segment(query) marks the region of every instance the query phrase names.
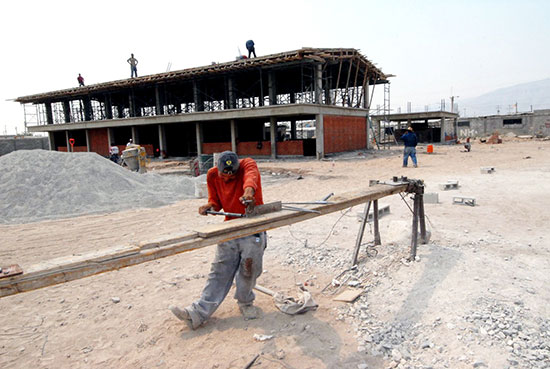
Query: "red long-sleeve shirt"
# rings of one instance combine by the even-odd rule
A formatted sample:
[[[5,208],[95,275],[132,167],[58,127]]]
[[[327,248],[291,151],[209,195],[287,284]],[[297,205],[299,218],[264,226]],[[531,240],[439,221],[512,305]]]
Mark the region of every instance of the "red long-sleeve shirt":
[[[225,212],[240,213],[245,213],[246,208],[238,199],[243,196],[245,188],[252,187],[255,191],[254,197],[256,205],[263,205],[263,200],[260,174],[256,162],[250,158],[246,158],[239,161],[239,168],[236,174],[236,178],[230,181],[226,182],[219,176],[217,167],[210,168],[207,174],[208,198],[208,202],[212,204],[215,211],[220,211],[222,208]],[[234,219],[226,216],[226,220]]]

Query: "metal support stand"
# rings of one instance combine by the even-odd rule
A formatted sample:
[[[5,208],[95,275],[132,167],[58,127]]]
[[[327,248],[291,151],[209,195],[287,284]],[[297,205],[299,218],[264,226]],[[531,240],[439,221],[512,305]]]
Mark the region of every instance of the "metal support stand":
[[[418,214],[419,218],[420,230],[421,243],[423,244],[427,244],[428,242],[426,230],[424,206],[423,194],[416,194],[419,198],[419,210]]]
[[[378,204],[378,200],[374,200],[373,203],[373,213],[374,233],[374,245],[381,245],[380,235],[379,228],[379,221]],[[367,212],[366,217],[368,217],[368,213]]]
[[[357,236],[356,243],[354,251],[351,265],[353,266],[357,264],[357,260],[359,251],[362,241],[365,228],[366,225],[371,204],[371,200],[365,204],[364,216],[361,223],[358,235]]]
[[[414,195],[413,211],[412,234],[411,241],[411,245],[409,261],[414,261],[416,256],[417,247],[418,239],[418,217],[420,200],[418,194]]]

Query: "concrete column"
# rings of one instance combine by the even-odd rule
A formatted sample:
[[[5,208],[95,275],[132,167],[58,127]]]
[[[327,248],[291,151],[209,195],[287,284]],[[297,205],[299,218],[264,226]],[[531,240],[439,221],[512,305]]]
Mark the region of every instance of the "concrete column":
[[[70,101],[64,101],[63,103],[64,119],[65,123],[70,123],[71,121],[71,116]]]
[[[113,128],[107,128],[108,140],[108,144],[110,149],[111,144],[114,143],[113,137],[114,138]]]
[[[367,78],[367,82],[364,89],[363,98],[363,106],[365,109],[369,109],[370,95],[370,90],[368,80]],[[367,72],[366,70],[365,73]]]
[[[84,112],[84,117],[85,121],[89,121],[93,120],[93,116],[92,112],[91,101],[89,97],[87,96],[83,98]]]
[[[193,83],[193,92],[195,107],[195,111],[204,111],[204,106],[202,98],[202,95],[200,94],[199,87],[200,86],[198,82],[194,80]]]
[[[106,119],[113,119],[112,108],[112,101],[111,94],[106,94],[104,98],[105,113]]]
[[[137,127],[133,126],[131,128],[132,136],[132,140],[134,144],[139,144],[138,139],[139,139],[137,129]]]
[[[291,122],[291,139],[294,140],[296,139],[296,119],[292,119]]]
[[[277,122],[275,117],[270,117],[270,130],[271,150],[271,158],[276,160],[277,156],[277,145],[276,147],[277,139],[276,141],[277,135]]]
[[[156,115],[163,115],[164,113],[164,106],[161,95],[160,90],[159,92],[160,88],[159,85],[155,85],[155,95],[156,111]]]
[[[321,104],[322,102],[322,96],[323,92],[322,83],[322,65],[318,63],[315,67],[315,82],[314,86],[315,90],[315,103],[317,104]]]
[[[197,151],[197,156],[203,155],[202,154],[202,145],[203,141],[202,126],[199,122],[195,123],[195,124]]]
[[[227,78],[227,85],[228,101],[228,105],[230,109],[235,109],[236,107],[236,101],[234,87],[234,81],[232,77],[231,76]]]
[[[136,116],[136,112],[135,99],[133,91],[132,90],[129,94],[129,109],[130,117],[134,117]]]
[[[269,100],[269,104],[272,105],[276,105],[277,103],[276,81],[275,79],[274,72],[269,70],[268,75],[268,82]]]
[[[69,141],[69,135],[68,131],[65,131],[66,135],[64,136],[66,136],[66,140],[67,152],[71,152],[71,147]]]
[[[445,142],[445,118],[441,118],[441,123],[440,138],[440,142],[443,143]]]
[[[259,106],[264,106],[264,97],[263,80],[263,74],[261,68],[260,71],[260,91],[259,102]]]
[[[47,124],[53,124],[53,115],[52,110],[51,103],[45,103],[46,116]]]
[[[86,140],[87,152],[90,152],[91,150],[90,146],[89,131],[87,128],[85,131]]]
[[[295,94],[294,92],[290,92],[290,103],[293,104],[296,102],[295,98]]]
[[[164,126],[161,124],[158,125],[159,145],[160,153],[162,158],[163,158],[167,155],[166,138]]]
[[[50,151],[55,150],[55,141],[54,132],[48,132],[49,149]]]
[[[237,132],[236,123],[234,119],[233,118],[230,122],[231,138],[231,143],[232,151],[236,153],[237,153]]]
[[[323,118],[323,114],[317,114],[316,117],[316,125],[315,129],[316,141],[316,156],[318,160],[322,159],[325,155],[324,146],[324,133]]]
[[[90,149],[90,135],[89,137],[88,132],[89,130],[87,129],[83,131],[85,132],[83,133],[86,133],[86,151],[88,152],[92,151]]]

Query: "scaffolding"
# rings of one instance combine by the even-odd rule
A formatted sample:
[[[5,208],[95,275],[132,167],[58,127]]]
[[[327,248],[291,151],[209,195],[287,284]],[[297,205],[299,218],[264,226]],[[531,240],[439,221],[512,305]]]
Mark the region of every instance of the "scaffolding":
[[[318,104],[367,109],[366,91],[371,85],[388,83],[386,75],[356,49],[318,49],[304,48],[299,50],[201,67],[187,69],[39,94],[16,98],[19,103],[37,105],[42,113],[32,117],[37,125],[65,123],[192,113],[205,111],[213,112],[231,109],[245,109],[269,105],[304,104]]]

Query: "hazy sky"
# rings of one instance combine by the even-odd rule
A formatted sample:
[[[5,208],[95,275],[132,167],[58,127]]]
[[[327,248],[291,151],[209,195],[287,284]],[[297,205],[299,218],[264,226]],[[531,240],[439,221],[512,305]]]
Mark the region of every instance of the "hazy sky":
[[[403,1],[393,0],[239,1],[145,1],[105,0],[88,1],[2,1],[1,39],[0,134],[24,130],[22,106],[7,99],[77,86],[77,75],[81,73],[87,85],[130,77],[130,69],[126,61],[132,52],[139,61],[138,74],[143,75],[165,72],[169,62],[174,70],[234,60],[239,48],[244,53],[246,39],[255,40],[257,54],[262,55],[310,47],[357,48],[386,73],[396,74],[391,83],[391,109],[404,108],[409,101],[413,107],[437,104],[453,95],[463,98],[473,97],[499,88],[550,77],[550,0],[433,0]],[[382,97],[381,88],[375,91],[375,96]]]

